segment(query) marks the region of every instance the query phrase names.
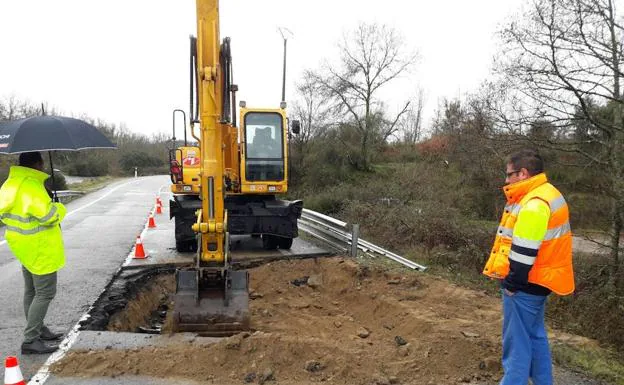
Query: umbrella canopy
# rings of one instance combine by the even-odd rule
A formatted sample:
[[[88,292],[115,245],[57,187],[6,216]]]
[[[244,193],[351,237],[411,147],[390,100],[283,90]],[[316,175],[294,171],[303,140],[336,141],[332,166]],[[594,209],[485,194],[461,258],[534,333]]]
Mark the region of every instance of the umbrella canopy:
[[[28,118],[0,123],[0,153],[13,154],[36,151],[66,150],[75,151],[85,149],[109,149],[117,147],[94,126],[82,120],[67,117],[53,116],[35,116]]]

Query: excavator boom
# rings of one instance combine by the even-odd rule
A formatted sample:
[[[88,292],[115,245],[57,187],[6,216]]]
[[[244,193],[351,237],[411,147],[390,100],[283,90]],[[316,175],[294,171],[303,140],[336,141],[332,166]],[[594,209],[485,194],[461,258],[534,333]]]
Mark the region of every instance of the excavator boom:
[[[229,142],[228,133],[233,132],[229,102],[230,82],[229,76],[230,56],[228,38],[221,44],[219,36],[219,13],[218,0],[196,0],[197,16],[197,39],[191,45],[192,70],[191,93],[191,107],[196,104],[199,120],[191,115],[191,130],[194,136],[194,124],[200,123],[199,147],[200,151],[200,165],[201,208],[197,213],[197,222],[191,227],[197,235],[197,254],[194,267],[176,271],[176,294],[174,298],[174,329],[178,331],[192,331],[211,336],[229,335],[249,329],[248,288],[248,272],[233,270],[229,263],[227,213],[225,209],[224,163],[226,158],[224,154],[225,140]]]

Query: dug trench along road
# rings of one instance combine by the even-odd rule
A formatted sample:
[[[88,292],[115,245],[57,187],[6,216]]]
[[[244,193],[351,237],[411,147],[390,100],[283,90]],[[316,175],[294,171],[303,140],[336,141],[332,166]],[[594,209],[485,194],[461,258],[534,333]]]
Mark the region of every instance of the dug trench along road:
[[[137,236],[144,230],[149,212],[154,208],[155,198],[162,191],[168,191],[169,176],[152,176],[118,181],[67,204],[67,215],[62,224],[66,255],[66,266],[59,272],[57,294],[48,311],[45,323],[54,331],[68,333],[88,310],[127,259],[134,245]],[[13,355],[17,356],[26,381],[33,377],[45,363],[49,355],[21,355],[20,350],[25,322],[23,311],[23,281],[20,264],[11,253],[4,239],[4,229],[0,227],[0,359]],[[592,385],[601,383],[556,367],[556,385]],[[167,380],[150,379],[138,380],[131,384],[169,384]],[[90,384],[117,384],[119,379],[92,379]],[[51,384],[82,383],[84,379],[72,382],[65,379],[57,380],[53,378],[45,382]],[[162,201],[167,205],[168,195],[161,194]]]
[[[169,181],[165,175],[122,180],[111,184],[104,188],[66,204],[68,214],[62,223],[62,228],[66,254],[66,266],[59,272],[57,294],[48,311],[46,323],[52,330],[67,333],[94,302],[127,257],[136,240],[136,236],[143,230],[149,212],[154,206],[157,191]],[[0,227],[0,359],[12,355],[19,356],[21,369],[26,379],[32,376],[46,360],[49,355],[19,355],[25,321],[22,302],[23,292],[23,281],[20,264],[11,253],[4,239],[4,229]],[[168,196],[163,195],[162,199],[166,204]]]

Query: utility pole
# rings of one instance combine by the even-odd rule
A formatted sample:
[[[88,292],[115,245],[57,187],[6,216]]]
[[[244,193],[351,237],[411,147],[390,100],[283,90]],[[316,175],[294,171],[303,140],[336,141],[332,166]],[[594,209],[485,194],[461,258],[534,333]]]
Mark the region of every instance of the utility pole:
[[[284,48],[283,51],[283,78],[282,89],[281,104],[285,104],[285,94],[286,72],[287,42],[288,36],[293,36],[293,32],[284,27],[279,27],[278,29],[283,39]]]

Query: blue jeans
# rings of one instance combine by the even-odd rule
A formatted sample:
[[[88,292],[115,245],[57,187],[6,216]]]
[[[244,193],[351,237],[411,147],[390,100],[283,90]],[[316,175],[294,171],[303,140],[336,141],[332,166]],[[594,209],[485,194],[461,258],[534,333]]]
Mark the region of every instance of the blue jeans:
[[[526,385],[530,377],[535,385],[553,385],[551,356],[544,321],[545,306],[547,297],[528,294],[520,291],[511,296],[503,292],[503,349],[502,364],[504,371],[504,376],[499,385]]]

